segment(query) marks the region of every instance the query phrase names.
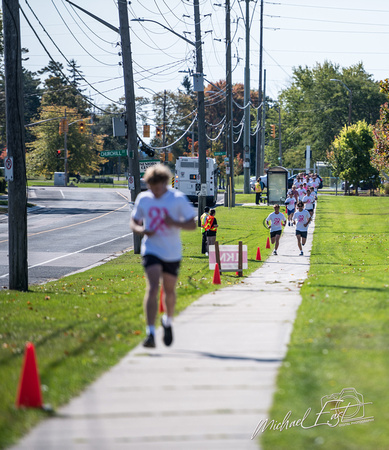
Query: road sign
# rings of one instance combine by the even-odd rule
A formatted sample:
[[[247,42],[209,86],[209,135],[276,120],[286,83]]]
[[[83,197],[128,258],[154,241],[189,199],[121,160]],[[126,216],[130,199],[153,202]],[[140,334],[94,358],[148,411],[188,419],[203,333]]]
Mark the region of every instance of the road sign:
[[[135,183],[134,176],[130,175],[128,177],[128,186],[129,190],[134,190],[135,188]]]
[[[160,160],[141,160],[139,161],[140,173],[142,177],[143,175],[147,169],[149,167],[153,165],[161,163],[160,162]]]
[[[112,157],[127,156],[127,150],[125,149],[123,150],[115,150],[101,151],[100,153],[100,157]]]
[[[219,152],[214,152],[215,157],[216,156],[219,156],[226,155],[226,152],[221,151]]]
[[[7,156],[4,161],[5,176],[5,180],[8,181],[13,181],[13,157],[9,157]]]

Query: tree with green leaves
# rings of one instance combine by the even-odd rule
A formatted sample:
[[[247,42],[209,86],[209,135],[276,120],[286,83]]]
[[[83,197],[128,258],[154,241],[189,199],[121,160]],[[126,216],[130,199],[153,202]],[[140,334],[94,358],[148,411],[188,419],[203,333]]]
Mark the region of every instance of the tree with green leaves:
[[[379,172],[371,164],[370,152],[373,147],[373,135],[372,126],[368,125],[366,121],[359,121],[349,127],[345,126],[334,140],[329,151],[327,153],[327,159],[330,164],[334,174],[354,186],[356,194],[358,196],[358,188],[361,180],[376,180],[377,184],[379,183]]]
[[[372,163],[379,171],[389,177],[389,105],[387,101],[380,107],[380,115],[379,119],[375,125],[373,130],[374,146],[371,151]],[[387,97],[389,100],[389,79],[386,79],[380,82],[381,90]]]
[[[326,153],[335,137],[348,121],[350,97],[345,86],[352,91],[352,99],[351,124],[364,119],[369,125],[375,123],[379,116],[380,105],[385,101],[384,95],[379,92],[379,86],[365,70],[362,63],[346,68],[342,68],[338,65],[327,61],[322,64],[317,64],[312,68],[299,66],[293,70],[293,80],[290,87],[282,91],[279,97],[279,104],[282,116],[282,138],[283,162],[286,167],[305,167],[305,147],[310,144],[313,154],[313,162],[325,160]],[[270,108],[266,122],[278,124],[277,112]],[[268,146],[273,147],[278,146],[278,140],[270,140]],[[278,155],[276,150],[266,148],[266,154]]]
[[[50,75],[44,82],[43,92],[39,114],[35,120],[42,123],[30,128],[35,140],[27,145],[26,165],[28,174],[38,174],[51,175],[54,171],[64,171],[64,136],[59,133],[59,125],[60,119],[66,116],[69,126],[67,134],[68,166],[68,172],[91,174],[98,172],[102,161],[97,153],[104,148],[102,136],[92,133],[89,125],[90,119],[90,113],[87,101],[75,86],[69,84],[67,80],[61,76]],[[79,129],[79,124],[82,119],[86,125],[83,130]]]
[[[64,116],[64,108],[56,106],[45,106],[40,113],[40,121],[46,121],[30,128],[35,140],[27,145],[26,164],[28,176],[33,176],[40,175],[51,176],[55,171],[64,172],[64,134],[59,134],[59,126],[60,118]],[[76,109],[66,108],[66,114],[69,124],[67,135],[68,165],[68,169],[69,173],[75,173],[80,172],[84,174],[93,174],[98,173],[102,162],[98,154],[103,148],[102,136],[91,134],[90,126],[87,124],[84,131],[80,130],[79,123],[80,119],[85,119],[85,123],[90,121],[78,114]]]

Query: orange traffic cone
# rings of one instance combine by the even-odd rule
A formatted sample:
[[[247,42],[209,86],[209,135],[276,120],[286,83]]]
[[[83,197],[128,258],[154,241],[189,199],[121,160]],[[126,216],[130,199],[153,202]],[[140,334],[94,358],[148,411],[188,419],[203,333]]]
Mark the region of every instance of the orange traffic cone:
[[[213,279],[212,283],[215,284],[221,284],[221,281],[219,267],[218,263],[215,263],[215,265]]]
[[[161,285],[160,291],[159,308],[159,313],[161,313],[165,312],[164,294],[163,288]]]
[[[266,249],[270,249],[271,248],[270,244],[270,240],[269,237],[267,238]]]
[[[16,402],[16,407],[23,407],[42,408],[42,397],[39,377],[36,360],[34,344],[27,342],[25,350],[24,364],[23,364]]]
[[[257,261],[261,261],[261,257],[260,248],[259,246],[257,249],[256,259]]]

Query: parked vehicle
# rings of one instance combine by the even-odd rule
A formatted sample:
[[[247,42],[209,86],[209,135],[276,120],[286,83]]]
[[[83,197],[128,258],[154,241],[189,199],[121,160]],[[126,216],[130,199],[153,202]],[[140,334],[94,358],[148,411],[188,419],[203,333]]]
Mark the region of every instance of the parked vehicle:
[[[198,164],[198,157],[179,157],[176,161],[174,185],[174,188],[179,190],[186,194],[189,200],[194,203],[198,203],[198,197],[201,188]],[[207,185],[206,201],[207,205],[211,206],[215,204],[217,200],[217,195],[218,191],[217,180],[218,167],[215,159],[207,157],[206,160],[206,187]]]
[[[368,180],[361,180],[358,184],[358,188],[362,190],[372,190],[378,188],[381,182],[380,178],[375,176],[371,176]],[[343,181],[341,186],[343,191],[345,188],[345,181]],[[349,189],[355,189],[353,184],[349,184]]]

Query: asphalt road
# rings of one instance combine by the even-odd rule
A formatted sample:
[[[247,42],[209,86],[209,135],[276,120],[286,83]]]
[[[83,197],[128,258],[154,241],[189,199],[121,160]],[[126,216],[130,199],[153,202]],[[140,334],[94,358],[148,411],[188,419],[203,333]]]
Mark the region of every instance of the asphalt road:
[[[43,283],[53,279],[57,279],[69,274],[103,262],[112,257],[131,248],[133,244],[132,235],[129,226],[130,213],[128,199],[129,193],[128,189],[102,189],[66,187],[34,187],[28,189],[29,202],[38,206],[29,209],[27,221],[28,233],[28,275],[29,285]],[[8,288],[8,217],[3,214],[0,218],[0,288]]]

